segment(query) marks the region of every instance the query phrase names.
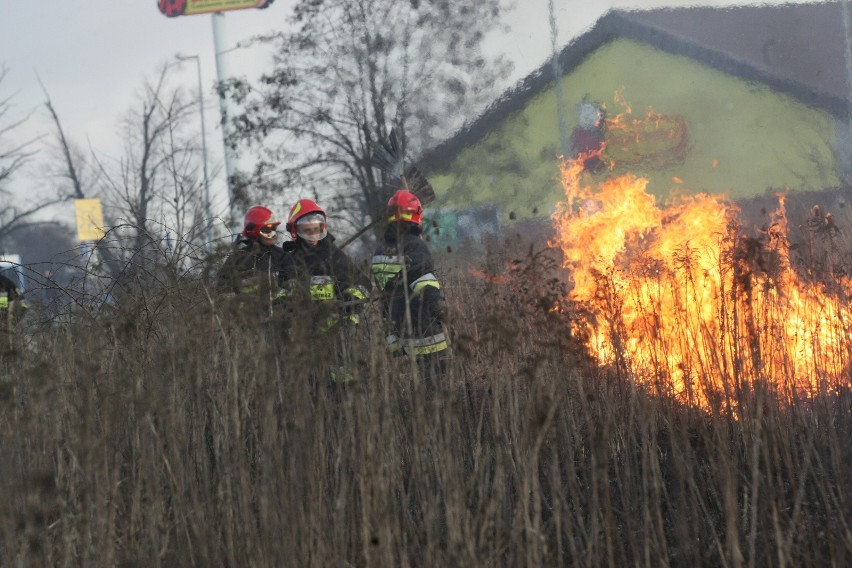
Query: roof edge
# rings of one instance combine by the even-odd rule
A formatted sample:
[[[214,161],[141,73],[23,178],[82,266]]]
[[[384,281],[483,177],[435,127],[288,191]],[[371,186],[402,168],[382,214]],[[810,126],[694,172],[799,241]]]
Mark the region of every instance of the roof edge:
[[[449,138],[423,154],[418,161],[424,171],[440,171],[448,166],[447,161],[455,157],[465,147],[484,138],[489,132],[492,124],[501,122],[515,112],[522,109],[527,102],[549,85],[554,84],[553,69],[553,60],[551,56],[540,66],[503,93],[496,99],[472,122],[463,126]],[[616,37],[618,29],[615,23],[621,16],[615,11],[611,10],[599,19],[589,31],[577,37],[561,50],[557,57],[563,75],[577,67],[593,51]]]
[[[766,72],[732,56],[697,45],[685,38],[656,27],[638,21],[630,17],[631,11],[612,9],[599,19],[589,31],[577,37],[562,49],[558,56],[559,66],[563,76],[577,67],[595,50],[612,40],[621,37],[648,44],[666,53],[688,57],[719,71],[750,81],[757,81],[810,106],[822,108],[837,118],[845,119],[849,114],[849,104],[845,99],[812,89],[801,83]],[[546,87],[554,83],[552,56],[535,70],[499,96],[472,122],[463,126],[449,138],[424,153],[418,162],[423,170],[429,172],[445,172],[451,162],[466,147],[483,139],[491,130],[492,125],[500,123],[514,113],[520,110]]]

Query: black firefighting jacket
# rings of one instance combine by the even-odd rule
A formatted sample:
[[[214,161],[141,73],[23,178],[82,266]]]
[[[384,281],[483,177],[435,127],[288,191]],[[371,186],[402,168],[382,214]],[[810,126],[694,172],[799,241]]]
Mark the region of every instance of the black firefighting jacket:
[[[426,355],[443,351],[448,348],[443,321],[443,295],[440,282],[435,274],[432,255],[421,236],[421,228],[412,222],[390,223],[385,232],[383,241],[374,254],[372,261],[372,273],[378,289],[382,292],[383,308],[392,325],[392,332],[387,341],[392,351],[401,350],[418,355]]]
[[[234,245],[235,249],[224,262],[218,274],[217,287],[220,292],[236,294],[254,294],[268,291],[273,299],[278,288],[278,273],[281,268],[285,254],[284,250],[280,247],[275,245],[266,245],[240,235]]]
[[[300,238],[284,244],[285,251],[279,273],[279,285],[284,296],[300,299],[322,302],[330,301],[349,302],[366,299],[368,292],[369,279],[355,265],[347,255],[334,244],[334,238],[330,233],[313,247]]]

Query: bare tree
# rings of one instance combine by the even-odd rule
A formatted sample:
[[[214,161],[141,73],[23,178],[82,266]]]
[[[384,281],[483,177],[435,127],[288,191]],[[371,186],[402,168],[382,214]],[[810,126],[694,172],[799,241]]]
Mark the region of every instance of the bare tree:
[[[171,87],[168,82],[170,66],[164,64],[154,81],[145,81],[141,94],[123,121],[124,146],[121,156],[115,159],[93,154],[98,173],[98,182],[94,191],[104,200],[112,225],[121,227],[113,231],[113,237],[125,236],[129,239],[127,248],[136,254],[145,249],[157,249],[174,257],[184,257],[189,251],[200,247],[208,221],[203,206],[203,184],[200,161],[201,149],[198,133],[189,128],[197,110],[194,98],[187,96],[181,88]],[[74,161],[67,152],[67,178],[74,179]]]
[[[30,195],[26,205],[18,205],[14,189],[10,186],[13,179],[36,153],[35,145],[39,138],[35,137],[26,138],[21,141],[16,137],[17,131],[30,117],[32,113],[18,118],[12,117],[12,96],[0,99],[0,196],[4,205],[0,210],[0,244],[13,231],[27,223],[35,214],[49,206],[64,200],[65,196],[57,195],[33,199]],[[0,66],[0,84],[2,84],[8,73],[6,66]]]
[[[158,279],[169,273],[178,275],[201,256],[207,220],[202,202],[201,147],[197,134],[187,126],[194,125],[195,100],[168,83],[169,66],[164,64],[154,81],[145,81],[140,96],[122,122],[124,137],[122,150],[117,157],[89,148],[88,154],[79,151],[63,128],[59,115],[45,89],[45,104],[54,124],[58,166],[52,172],[59,187],[75,198],[102,198],[107,233],[96,245],[97,255],[77,255],[79,274],[75,281],[79,292],[89,305],[96,305],[128,286],[137,290],[141,277],[148,276]]]
[[[76,148],[66,136],[57,112],[44,85],[39,77],[39,82],[45,97],[45,106],[56,129],[56,141],[61,158],[61,165],[55,172],[56,177],[61,180],[65,180],[69,186],[66,190],[71,197],[78,199],[87,198],[82,177],[82,170],[87,164],[84,154]]]
[[[348,206],[361,214],[350,221],[361,224],[381,210],[385,197],[380,189],[382,183],[371,166],[372,150],[376,141],[386,139],[390,127],[396,127],[410,153],[416,154],[462,124],[470,111],[494,96],[490,90],[510,69],[502,57],[486,58],[480,49],[483,38],[499,22],[500,1],[452,2],[445,0],[300,0],[291,21],[298,31],[262,38],[275,46],[274,68],[255,85],[235,80],[225,88],[244,111],[234,117],[235,139],[256,151],[257,164],[245,182],[261,192],[278,193],[287,188],[289,199],[307,195],[334,196],[338,212]],[[245,188],[234,187],[235,199],[246,206]]]

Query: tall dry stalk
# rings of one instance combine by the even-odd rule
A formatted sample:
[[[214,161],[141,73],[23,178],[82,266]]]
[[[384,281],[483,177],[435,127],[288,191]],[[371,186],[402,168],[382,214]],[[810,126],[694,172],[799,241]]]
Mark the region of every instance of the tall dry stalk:
[[[571,314],[552,311],[553,299],[563,292],[545,254],[520,260],[505,256],[473,274],[458,269],[445,277],[455,357],[445,378],[425,382],[405,358],[393,359],[384,351],[382,318],[368,309],[357,333],[350,367],[358,379],[347,386],[329,387],[323,370],[331,356],[322,335],[285,329],[295,320],[245,313],[209,293],[203,283],[183,277],[154,279],[100,312],[32,330],[24,339],[3,342],[0,394],[0,565],[292,566],[476,566],[847,565],[852,557],[852,395],[847,383],[804,400],[787,400],[758,384],[737,391],[737,413],[685,404],[632,379],[623,367],[598,368],[571,333]]]

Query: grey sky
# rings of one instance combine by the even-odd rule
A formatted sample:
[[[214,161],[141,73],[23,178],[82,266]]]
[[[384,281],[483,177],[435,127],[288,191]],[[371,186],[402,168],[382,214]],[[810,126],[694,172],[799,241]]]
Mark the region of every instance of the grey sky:
[[[218,109],[209,92],[216,77],[211,15],[167,18],[158,12],[156,0],[115,0],[109,3],[78,0],[29,1],[3,0],[0,9],[0,62],[9,72],[0,89],[0,100],[13,94],[14,114],[19,117],[36,108],[36,114],[17,135],[31,137],[49,132],[50,126],[41,104],[44,99],[35,74],[41,78],[63,122],[66,134],[78,144],[90,144],[97,152],[119,155],[119,122],[134,100],[134,96],[146,77],[154,77],[161,65],[174,59],[175,52],[200,55],[207,108],[207,140],[212,164],[222,164],[222,138],[218,126]],[[550,53],[550,30],[548,20],[548,0],[515,0],[516,7],[506,18],[512,32],[491,37],[488,45],[507,54],[516,65],[507,87],[543,63]],[[783,4],[780,0],[765,2],[737,2],[713,0],[676,2],[661,0],[590,2],[586,0],[553,0],[561,46],[590,26],[610,8],[650,8],[664,6],[728,5],[733,4]],[[225,18],[226,44],[231,46],[258,33],[281,28],[292,11],[294,0],[277,0],[269,9],[228,11]],[[254,75],[265,66],[266,58],[261,48],[237,49],[226,55],[232,75]],[[181,72],[188,88],[196,88],[195,64],[187,62]],[[223,175],[220,170],[213,192],[223,193]],[[38,176],[33,167],[24,175]]]

